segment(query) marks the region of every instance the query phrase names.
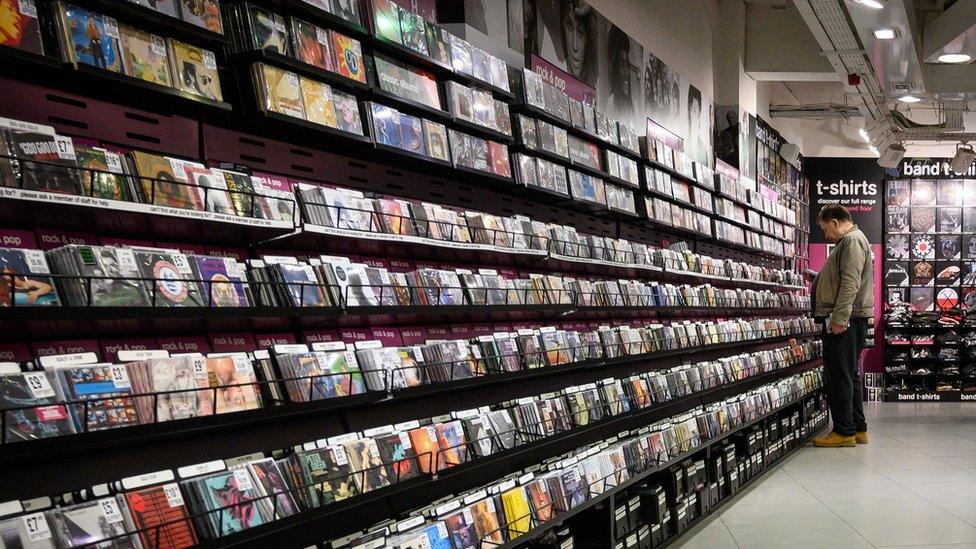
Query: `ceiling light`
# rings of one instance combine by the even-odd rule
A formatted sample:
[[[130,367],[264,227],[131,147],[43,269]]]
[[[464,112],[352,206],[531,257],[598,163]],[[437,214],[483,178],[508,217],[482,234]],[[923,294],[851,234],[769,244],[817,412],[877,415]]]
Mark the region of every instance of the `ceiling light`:
[[[869,135],[867,131],[863,128],[861,128],[860,130],[859,128],[859,133],[862,139],[866,142],[870,143],[871,140]]]
[[[904,146],[898,143],[890,144],[884,151],[883,154],[879,155],[878,162],[879,166],[886,168],[893,168],[897,167],[904,157],[906,153]]]
[[[877,40],[891,40],[897,37],[897,32],[893,29],[877,29],[872,32]]]
[[[922,101],[922,99],[916,96],[909,94],[899,97],[897,100],[906,103],[917,103]]]
[[[880,0],[854,0],[855,3],[861,4],[869,8],[876,9],[883,9],[885,4]]]
[[[938,57],[938,61],[942,63],[965,63],[970,62],[972,58],[970,55],[962,53],[946,53],[948,54],[943,54]]]
[[[971,147],[964,144],[960,144],[950,164],[950,167],[955,174],[964,174],[968,172],[973,163],[976,158],[976,151]]]
[[[869,145],[869,149],[872,154],[876,156],[878,156],[880,155],[878,150],[875,146],[871,145]]]

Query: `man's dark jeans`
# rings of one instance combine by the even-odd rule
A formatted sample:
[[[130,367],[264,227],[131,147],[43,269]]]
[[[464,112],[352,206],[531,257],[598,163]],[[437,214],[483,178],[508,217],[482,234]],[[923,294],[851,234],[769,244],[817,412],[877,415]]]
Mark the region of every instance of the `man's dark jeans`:
[[[867,331],[868,318],[851,318],[847,330],[840,334],[831,334],[825,327],[823,336],[824,368],[824,379],[833,426],[833,431],[838,434],[848,436],[867,430],[866,419],[864,415],[862,397],[862,387],[859,364]]]

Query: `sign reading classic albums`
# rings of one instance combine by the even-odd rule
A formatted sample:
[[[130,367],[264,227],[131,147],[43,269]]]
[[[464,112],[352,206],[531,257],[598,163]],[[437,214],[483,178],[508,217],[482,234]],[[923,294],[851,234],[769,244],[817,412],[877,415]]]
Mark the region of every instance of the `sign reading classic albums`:
[[[898,178],[942,178],[965,177],[976,177],[976,163],[972,164],[967,172],[963,173],[955,173],[950,167],[951,159],[945,158],[907,158],[903,160],[898,169]]]
[[[823,206],[837,204],[844,206],[851,212],[854,221],[865,234],[870,243],[882,243],[882,184],[884,172],[874,158],[820,158],[814,157],[805,159],[805,172],[810,182],[810,220],[815,229],[811,232],[810,243],[825,243],[823,232],[815,228],[815,221]]]

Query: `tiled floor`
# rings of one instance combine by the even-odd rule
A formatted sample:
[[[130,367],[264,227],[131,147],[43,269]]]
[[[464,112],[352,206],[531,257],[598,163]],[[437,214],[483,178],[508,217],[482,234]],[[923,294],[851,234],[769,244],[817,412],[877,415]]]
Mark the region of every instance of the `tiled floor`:
[[[715,514],[687,533],[673,547],[684,549],[713,548],[829,548],[833,549],[886,547],[919,548],[976,549],[976,403],[880,403],[867,405],[870,445],[839,449],[804,448],[789,457]]]

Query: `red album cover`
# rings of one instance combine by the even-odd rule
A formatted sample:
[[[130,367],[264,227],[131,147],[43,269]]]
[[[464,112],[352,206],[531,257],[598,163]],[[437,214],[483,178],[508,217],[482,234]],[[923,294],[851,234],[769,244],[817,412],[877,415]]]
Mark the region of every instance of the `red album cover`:
[[[163,486],[154,486],[128,492],[124,495],[140,538],[144,546],[162,549],[173,549],[191,546],[197,544],[197,538],[188,518],[187,510],[177,484],[170,484]]]

